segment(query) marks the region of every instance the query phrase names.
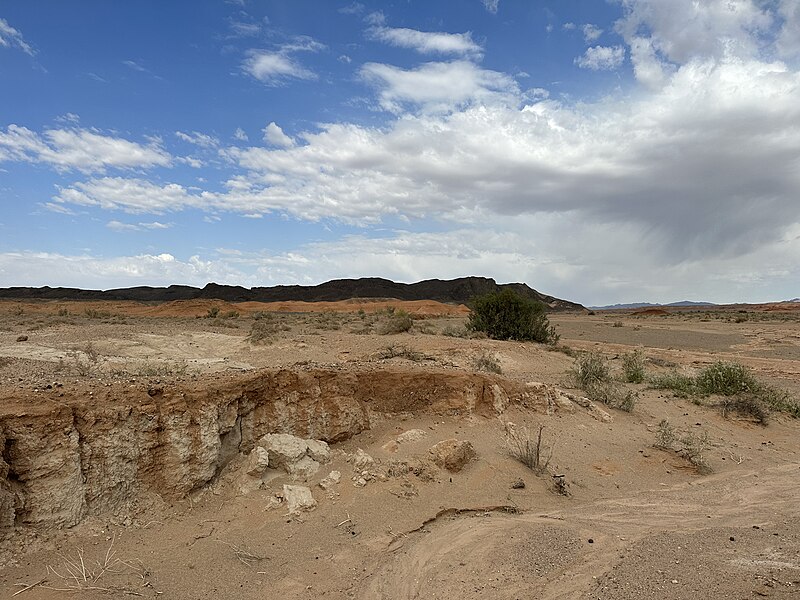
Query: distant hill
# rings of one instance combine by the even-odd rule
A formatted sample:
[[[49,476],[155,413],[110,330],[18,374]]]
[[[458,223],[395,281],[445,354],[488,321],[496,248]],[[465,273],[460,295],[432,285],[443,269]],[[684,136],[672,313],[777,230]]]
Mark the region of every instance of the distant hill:
[[[159,302],[179,300],[214,299],[232,302],[257,301],[265,302],[282,301],[340,301],[355,298],[389,298],[401,300],[434,300],[447,303],[465,303],[475,296],[508,288],[532,299],[545,303],[553,310],[572,310],[585,309],[582,305],[543,294],[523,283],[497,284],[494,279],[478,277],[467,277],[450,280],[431,279],[411,284],[398,283],[379,278],[340,279],[313,286],[303,286],[297,285],[247,288],[209,283],[203,288],[175,285],[167,287],[139,287],[105,290],[85,290],[73,288],[29,287],[0,288],[0,298],[15,299],[82,300],[130,300],[148,302]]]
[[[645,302],[622,304],[617,304],[601,306],[593,306],[588,308],[595,310],[634,309],[652,307],[669,307],[716,306],[716,304],[709,302],[698,302],[685,300],[666,304],[649,303]]]

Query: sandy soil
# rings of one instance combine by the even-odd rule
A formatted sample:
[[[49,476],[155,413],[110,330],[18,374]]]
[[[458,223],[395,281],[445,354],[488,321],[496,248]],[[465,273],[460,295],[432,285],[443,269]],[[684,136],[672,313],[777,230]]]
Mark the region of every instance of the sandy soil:
[[[80,598],[136,597],[188,599],[213,598],[614,598],[792,598],[800,596],[800,449],[797,420],[774,414],[766,428],[744,420],[723,418],[718,410],[632,384],[641,396],[632,414],[611,410],[613,422],[601,422],[579,407],[545,413],[512,406],[500,418],[414,413],[376,422],[371,429],[333,447],[333,461],[310,482],[318,508],[293,517],[273,501],[288,475],[270,481],[268,487],[243,493],[235,483],[241,459],[203,489],[183,499],[150,499],[137,514],[94,517],[71,529],[57,532],[18,531],[3,544],[0,593],[5,597],[40,582],[18,595],[21,600],[63,598],[74,582],[64,577],[66,560],[105,563],[110,547],[119,561],[92,586],[81,585]],[[567,389],[571,356],[541,345],[462,338],[464,309],[431,303],[341,304],[313,314],[296,305],[265,317],[257,314],[277,307],[195,302],[164,305],[0,302],[0,392],[6,411],[109,386],[196,385],[251,376],[262,369],[319,367],[372,372],[379,379],[382,370],[473,372],[482,356],[496,359],[507,381],[542,382]],[[740,361],[771,384],[800,393],[800,321],[794,312],[745,313],[686,311],[664,315],[614,313],[553,315],[563,347],[603,351],[618,369],[621,354],[641,346],[653,372],[676,368],[689,372],[719,359]],[[431,477],[408,474],[375,479],[362,488],[354,486],[350,456],[360,447],[382,464],[424,457],[432,444],[451,437],[472,442],[479,457],[458,474],[440,470]],[[509,456],[504,446],[505,421],[532,428],[544,424],[544,443],[552,448],[551,473],[565,476],[570,496],[555,494],[551,475],[539,476]],[[712,472],[702,475],[680,455],[654,448],[656,426],[663,419],[686,431],[707,433],[711,444],[705,454]],[[416,316],[411,332],[381,336],[389,306],[406,309]],[[342,472],[343,480],[328,493],[315,485],[334,468]],[[418,442],[392,445],[398,435],[413,428],[427,432]],[[266,321],[266,339],[256,344],[247,336]],[[215,305],[222,317],[204,318]],[[525,488],[511,488],[521,478]]]

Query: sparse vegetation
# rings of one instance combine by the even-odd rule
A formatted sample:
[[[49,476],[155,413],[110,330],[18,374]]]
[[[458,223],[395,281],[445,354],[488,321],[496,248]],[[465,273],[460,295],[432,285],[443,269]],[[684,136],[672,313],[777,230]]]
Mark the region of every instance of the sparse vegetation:
[[[675,371],[650,378],[650,386],[656,389],[669,389],[678,397],[693,398],[698,404],[700,398],[713,394],[723,396],[727,398],[718,404],[725,416],[733,412],[754,418],[761,423],[766,423],[768,410],[776,410],[800,418],[800,402],[788,393],[758,381],[752,373],[741,364],[719,361],[702,369],[695,378]]]
[[[710,445],[710,441],[707,431],[703,430],[698,436],[690,430],[681,432],[674,428],[667,419],[663,419],[658,426],[654,443],[654,447],[664,450],[673,451],[684,458],[694,466],[700,474],[710,473],[711,469],[706,457],[706,452]]]
[[[552,454],[552,447],[543,447],[542,440],[543,425],[539,425],[535,440],[532,436],[531,432],[527,427],[517,428],[514,424],[509,422],[506,426],[505,446],[509,455],[526,466],[537,474],[542,474],[547,470]]]
[[[475,358],[474,365],[476,370],[489,372],[497,374],[502,374],[502,368],[498,359],[493,355],[485,351]]]
[[[642,349],[637,349],[622,356],[623,366],[623,370],[624,380],[629,383],[643,383],[646,375],[645,370],[645,357]]]
[[[277,336],[279,331],[279,327],[277,322],[271,319],[261,319],[253,322],[247,339],[253,344],[268,344],[273,342]]]
[[[468,323],[468,328],[475,331],[484,331],[490,338],[502,340],[533,341],[553,344],[558,341],[559,336],[547,318],[544,304],[522,296],[508,288],[500,292],[487,294],[474,299]]]
[[[424,360],[434,360],[434,358],[414,350],[405,345],[397,344],[390,344],[377,353],[377,357],[380,359],[404,358],[416,362],[420,362]]]
[[[218,318],[220,311],[219,307],[214,306],[214,307],[209,308],[205,317],[209,319],[214,319]]]
[[[410,314],[403,310],[398,310],[390,309],[386,314],[381,321],[378,328],[378,332],[382,335],[392,335],[410,331],[413,326],[413,321]]]
[[[638,398],[638,394],[626,388],[613,380],[610,367],[606,358],[599,353],[587,352],[578,356],[570,372],[576,386],[584,390],[590,399],[600,402],[610,407],[619,409],[628,412],[632,411]]]

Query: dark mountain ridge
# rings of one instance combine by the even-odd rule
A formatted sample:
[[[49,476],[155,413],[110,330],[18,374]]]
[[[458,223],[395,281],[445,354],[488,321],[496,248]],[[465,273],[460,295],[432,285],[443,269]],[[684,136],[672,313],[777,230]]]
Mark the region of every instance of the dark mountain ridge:
[[[357,298],[391,298],[401,300],[433,300],[448,303],[465,303],[477,295],[511,289],[526,297],[545,303],[553,310],[569,310],[584,309],[582,305],[543,294],[523,283],[498,284],[494,279],[479,277],[465,277],[451,280],[432,279],[410,284],[399,283],[380,278],[339,279],[312,286],[293,285],[249,288],[210,283],[202,288],[178,285],[166,287],[153,287],[145,286],[105,290],[85,290],[75,288],[27,287],[0,288],[0,298],[13,299],[82,300],[130,300],[146,302],[161,302],[178,300],[211,299],[233,302],[256,301],[266,302],[283,301],[339,301]]]

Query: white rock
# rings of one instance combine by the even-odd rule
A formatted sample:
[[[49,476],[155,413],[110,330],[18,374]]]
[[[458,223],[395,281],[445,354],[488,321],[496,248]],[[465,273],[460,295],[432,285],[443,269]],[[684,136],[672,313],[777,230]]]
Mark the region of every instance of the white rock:
[[[316,507],[317,503],[314,499],[310,489],[304,486],[283,485],[283,496],[287,504],[289,514],[297,514],[305,510],[310,510]]]
[[[296,461],[286,465],[286,471],[293,477],[305,481],[312,477],[317,473],[320,467],[319,463],[308,456],[304,456]]]
[[[360,477],[355,480],[353,485],[356,487],[364,487],[367,485],[367,481],[363,478]]]
[[[354,468],[358,471],[362,471],[374,465],[374,459],[362,449],[360,447],[355,453],[352,458]]]
[[[253,477],[260,477],[269,466],[269,453],[264,447],[257,446],[249,453],[246,469],[247,474]]]
[[[418,429],[411,429],[397,436],[396,441],[401,444],[406,443],[413,443],[421,440],[428,434],[424,430]]]
[[[341,472],[337,471],[333,471],[318,484],[322,489],[327,490],[340,482],[341,478]]]
[[[305,440],[307,444],[308,454],[312,459],[322,464],[329,463],[331,454],[329,446],[326,442],[319,440],[314,440],[311,439]]]
[[[288,471],[288,466],[300,460],[306,453],[308,449],[308,445],[306,441],[301,438],[288,434],[268,434],[259,439],[258,445],[269,451],[269,463],[272,468],[282,468]]]

